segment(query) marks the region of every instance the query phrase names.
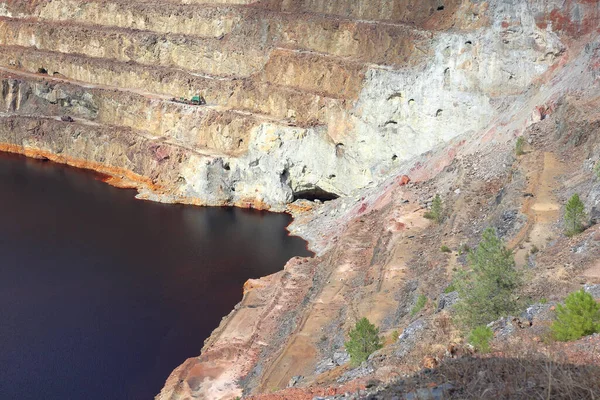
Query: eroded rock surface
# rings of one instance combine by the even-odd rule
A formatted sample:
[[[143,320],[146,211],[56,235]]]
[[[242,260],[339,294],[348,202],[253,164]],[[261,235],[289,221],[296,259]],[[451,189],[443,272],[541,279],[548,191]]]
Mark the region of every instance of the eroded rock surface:
[[[75,124],[84,125],[90,122],[126,132],[158,146],[164,143],[180,148],[185,161],[156,164],[143,177],[157,180],[162,175],[178,174],[155,191],[140,187],[142,197],[163,201],[213,205],[233,205],[282,210],[295,199],[344,197],[365,186],[381,182],[404,162],[463,134],[480,132],[518,98],[528,98],[531,84],[559,65],[566,47],[553,29],[553,2],[394,1],[390,2],[302,1],[192,1],[57,0],[33,1],[0,1],[0,70],[2,82],[1,118],[48,117],[73,116]],[[589,28],[593,7],[577,3],[583,19],[569,24],[562,17],[560,27],[572,35]],[[15,146],[25,152],[44,150],[42,142],[33,142],[24,131]],[[196,106],[172,101],[202,94],[208,105]],[[131,166],[123,160],[106,166],[128,170]],[[152,164],[155,154],[147,150],[138,154]],[[86,155],[73,152],[69,156],[85,161]],[[63,146],[75,148],[76,142],[65,141]]]
[[[455,269],[465,264],[462,245],[474,246],[481,231],[492,224],[515,251],[518,265],[540,269],[524,295],[547,293],[562,294],[599,275],[594,256],[598,248],[591,236],[570,245],[556,234],[561,199],[578,189],[591,209],[599,200],[589,183],[598,147],[593,134],[597,121],[600,44],[598,40],[599,3],[581,0],[384,0],[173,0],[166,2],[150,0],[0,0],[0,149],[99,170],[112,176],[115,184],[137,187],[140,198],[205,205],[232,205],[293,212],[296,218],[290,230],[308,239],[317,257],[291,260],[280,273],[246,283],[244,299],[207,340],[200,356],[188,359],[169,378],[158,399],[228,399],[280,390],[294,382],[294,392],[366,376],[388,379],[402,369],[419,368],[422,356],[443,352],[440,346],[453,340],[446,307],[437,307]],[[376,323],[387,337],[399,336],[358,370],[349,369],[342,354],[345,334],[362,315]],[[442,227],[424,218],[425,209],[437,192],[455,212]],[[526,134],[532,151],[521,162],[514,157],[514,137]],[[414,316],[411,309],[420,293],[429,297],[428,305]],[[207,104],[197,106],[181,99],[201,94]],[[443,243],[456,251],[449,255],[438,250]],[[576,254],[578,268],[566,259]],[[588,162],[582,172],[575,167]]]

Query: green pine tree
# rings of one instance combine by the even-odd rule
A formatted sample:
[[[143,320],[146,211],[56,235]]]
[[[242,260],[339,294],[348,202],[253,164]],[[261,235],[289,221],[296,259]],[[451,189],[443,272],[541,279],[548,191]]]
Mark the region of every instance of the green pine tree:
[[[525,154],[524,149],[525,144],[525,140],[522,136],[517,139],[515,147],[515,152],[517,156],[520,156]]]
[[[585,207],[578,194],[574,194],[569,200],[566,205],[565,210],[564,220],[566,232],[567,236],[571,236],[579,233],[583,230],[585,217],[586,219]]]
[[[491,349],[490,345],[490,341],[494,338],[494,334],[490,327],[484,326],[479,326],[472,330],[469,336],[468,341],[478,352],[483,353],[489,353]]]
[[[442,222],[443,220],[443,206],[441,196],[437,193],[433,200],[431,210],[425,213],[425,218],[433,220],[438,224]]]
[[[369,355],[383,347],[379,335],[379,329],[374,326],[367,318],[363,318],[357,322],[354,329],[349,332],[350,340],[345,343],[345,347],[351,358],[351,363],[355,366],[359,365],[369,357]]]
[[[583,290],[572,293],[565,299],[565,305],[557,305],[556,312],[556,319],[551,328],[554,338],[560,341],[566,341],[577,340],[584,336],[590,335],[600,332],[600,306],[591,295]]]
[[[459,293],[460,300],[455,309],[458,322],[465,328],[473,328],[484,325],[499,318],[519,311],[521,306],[515,293],[522,283],[522,274],[516,269],[512,252],[508,250],[492,228],[488,228],[483,234],[482,240],[477,248],[469,253],[468,259],[471,270],[467,272],[460,272],[455,280],[456,286]]]

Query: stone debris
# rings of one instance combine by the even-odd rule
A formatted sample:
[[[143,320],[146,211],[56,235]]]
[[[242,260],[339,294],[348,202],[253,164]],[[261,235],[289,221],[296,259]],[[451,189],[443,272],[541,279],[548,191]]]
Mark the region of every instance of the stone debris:
[[[339,366],[345,365],[350,361],[350,357],[348,353],[344,351],[335,352],[332,358],[323,360],[318,363],[315,370],[315,374],[320,374],[330,370]]]
[[[454,292],[446,293],[448,294],[442,293],[440,296],[438,302],[437,312],[447,309],[451,307],[458,302],[459,298],[459,295],[457,291],[452,291]]]

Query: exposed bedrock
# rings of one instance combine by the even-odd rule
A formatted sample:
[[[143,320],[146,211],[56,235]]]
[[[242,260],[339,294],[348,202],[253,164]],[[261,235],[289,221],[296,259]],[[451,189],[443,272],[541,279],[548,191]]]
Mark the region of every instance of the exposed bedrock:
[[[204,2],[155,3],[151,2],[55,0],[37,2],[2,2],[0,25],[0,66],[4,68],[3,113],[52,117],[67,115],[117,129],[125,128],[177,144],[199,163],[177,167],[180,177],[165,195],[155,196],[165,201],[192,201],[199,204],[242,204],[280,210],[296,198],[319,198],[346,195],[366,185],[378,183],[402,163],[457,136],[482,130],[506,107],[507,96],[520,96],[562,59],[563,46],[553,30],[539,28],[547,3],[398,1],[381,4],[330,2],[230,2],[198,6]],[[207,106],[195,106],[171,101],[200,94],[206,99]],[[441,19],[458,22],[459,30],[445,31]],[[211,166],[212,158],[221,157],[226,168]],[[214,185],[218,185],[223,196],[214,196]]]
[[[472,176],[482,176],[474,193],[497,179],[504,179],[514,154],[513,138],[547,117],[544,110],[568,92],[597,97],[594,83],[597,76],[598,43],[589,22],[594,19],[599,6],[585,1],[564,3],[572,12],[569,22],[551,23],[561,5],[552,1],[497,1],[448,4],[440,12],[455,10],[448,18],[456,22],[456,29],[435,29],[426,18],[419,21],[420,29],[427,29],[431,37],[418,64],[405,66],[367,65],[357,98],[348,97],[340,119],[323,127],[339,158],[355,161],[352,179],[363,178],[362,184],[373,188],[338,193],[320,180],[313,181],[315,189],[295,190],[294,195],[355,194],[318,207],[318,213],[298,216],[292,230],[309,238],[318,257],[310,260],[291,260],[282,273],[246,283],[244,299],[205,343],[201,356],[189,359],[172,373],[159,399],[224,398],[263,393],[285,388],[292,378],[302,376],[300,386],[333,383],[342,378],[322,366],[335,365],[336,351],[343,351],[344,334],[360,316],[367,316],[383,329],[405,328],[411,320],[407,317],[417,295],[416,287],[426,290],[436,274],[446,277],[445,265],[436,256],[426,242],[433,229],[423,215],[424,210],[413,190],[402,186],[401,173],[408,173],[415,182],[429,179],[452,163],[435,186],[449,196],[470,183]],[[470,176],[455,167],[480,152],[484,152]],[[354,11],[320,7],[319,12],[352,16]],[[463,208],[458,219],[472,223],[472,204]],[[298,173],[291,164],[283,175],[293,182]],[[291,147],[309,156],[316,145]],[[286,5],[286,1],[259,4],[272,9]],[[272,136],[261,130],[260,142],[268,142]],[[294,2],[294,6],[305,7],[310,2]],[[286,77],[286,71],[277,71],[277,77]],[[487,224],[487,214],[478,216]],[[300,77],[304,70],[290,76]],[[281,149],[288,139],[282,139]]]
[[[593,39],[598,30],[599,3],[586,0],[169,0],[4,0],[0,4],[0,149],[102,171],[112,177],[112,183],[138,188],[140,197],[159,201],[211,205],[231,205],[283,211],[295,199],[337,200],[330,212],[338,217],[310,219],[301,232],[320,256],[312,260],[292,260],[281,273],[247,284],[243,302],[226,318],[205,345],[201,355],[186,362],[171,375],[159,399],[222,398],[264,392],[287,383],[292,376],[316,377],[315,366],[331,355],[317,342],[328,330],[347,328],[353,314],[370,314],[377,323],[388,320],[408,299],[392,297],[387,292],[405,287],[404,269],[386,259],[398,237],[385,225],[390,218],[400,225],[415,224],[418,231],[428,228],[415,198],[396,196],[394,175],[409,172],[413,181],[431,178],[455,156],[460,143],[463,154],[480,146],[513,137],[546,116],[539,110],[571,88],[587,89],[598,75],[598,51]],[[385,209],[387,214],[370,225],[348,224],[369,210]],[[192,105],[192,96],[201,96],[207,104]],[[373,201],[355,204],[366,196]]]

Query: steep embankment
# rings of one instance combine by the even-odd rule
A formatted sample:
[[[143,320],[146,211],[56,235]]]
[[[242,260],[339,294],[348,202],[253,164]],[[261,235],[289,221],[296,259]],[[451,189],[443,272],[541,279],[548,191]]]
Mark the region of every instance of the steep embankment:
[[[504,11],[485,3],[431,0],[415,2],[273,1],[197,1],[51,0],[33,2],[16,0],[0,2],[0,65],[2,73],[2,126],[13,135],[0,138],[13,151],[54,155],[54,159],[134,176],[143,198],[211,205],[229,204],[281,210],[296,198],[335,198],[384,179],[404,161],[462,134],[483,129],[500,111],[504,97],[521,95],[534,80],[550,68],[564,49],[553,33],[535,25],[528,7],[507,6],[506,15],[519,21],[514,29],[501,27]],[[86,120],[118,135],[126,133],[136,145],[136,161],[122,149],[93,145],[96,139]],[[38,124],[47,134],[34,137],[10,125]],[[174,102],[180,97],[190,98],[200,93],[208,105],[196,106]],[[52,126],[35,116],[51,117],[72,116],[75,122],[55,121]],[[89,135],[61,135],[60,146],[55,141],[56,131],[85,130]],[[82,148],[97,147],[82,153]]]
[[[311,398],[316,394],[344,392],[347,387],[319,390],[314,388],[341,385],[359,378],[392,379],[425,366],[434,366],[458,338],[446,311],[456,296],[443,294],[455,270],[465,264],[464,246],[475,247],[482,230],[491,225],[516,252],[519,267],[531,267],[523,295],[535,300],[550,299],[554,303],[541,307],[547,310],[567,293],[592,279],[600,248],[592,241],[593,233],[570,242],[561,233],[558,210],[566,196],[577,190],[585,196],[589,210],[600,200],[593,188],[590,158],[597,159],[597,114],[592,110],[598,99],[598,4],[582,1],[464,2],[434,12],[443,12],[454,28],[436,32],[434,23],[409,16],[423,30],[430,29],[429,49],[416,67],[369,68],[352,112],[361,119],[348,132],[357,137],[376,125],[387,142],[373,130],[363,145],[381,152],[396,146],[399,134],[407,147],[393,150],[398,167],[392,176],[368,188],[320,206],[300,202],[289,208],[297,212],[292,231],[309,239],[317,258],[290,261],[283,272],[247,284],[244,299],[206,342],[200,357],[190,359],[171,375],[159,399],[220,398],[266,393],[297,386],[272,398]],[[350,368],[343,346],[346,332],[365,315],[387,336],[387,346],[358,369]],[[301,2],[287,9],[329,13],[355,19],[362,11],[376,19],[377,10],[333,2],[329,5]],[[422,216],[434,193],[441,193],[452,214],[441,227],[431,223]],[[525,134],[530,143],[527,156],[518,160],[514,153],[514,137]],[[430,299],[422,312],[410,313],[420,294]],[[536,314],[529,340],[548,322]],[[409,15],[414,8],[404,3],[400,14],[388,10],[386,15]],[[588,246],[569,262],[573,246]],[[435,150],[414,159],[409,157],[430,149]],[[439,250],[443,244],[452,248],[451,254]],[[343,156],[350,154],[346,139]],[[414,181],[407,185],[403,173]],[[390,23],[369,21],[375,26]],[[394,341],[394,332],[403,333]],[[440,147],[441,139],[450,141]]]
[[[281,389],[292,380],[302,387],[348,381],[361,376],[388,378],[403,369],[417,368],[422,356],[434,354],[453,339],[452,329],[432,330],[448,318],[431,305],[414,317],[409,312],[419,294],[446,301],[443,291],[453,270],[465,262],[463,256],[436,251],[441,246],[474,245],[483,227],[493,224],[512,246],[524,246],[518,256],[520,265],[530,261],[526,249],[534,244],[542,250],[537,259],[566,257],[568,250],[554,223],[558,199],[591,179],[591,170],[577,176],[575,167],[597,149],[593,137],[598,66],[598,3],[582,0],[473,1],[465,0],[259,0],[157,0],[9,0],[0,2],[0,148],[100,170],[113,175],[119,184],[136,186],[142,198],[207,205],[233,205],[282,210],[293,200],[341,198],[323,205],[301,201],[288,208],[297,215],[293,229],[309,239],[318,256],[309,260],[292,260],[281,273],[246,284],[244,299],[206,342],[200,357],[192,358],[172,373],[159,399],[226,398]],[[343,348],[344,334],[361,316],[367,316],[389,335],[395,330],[405,332],[360,369],[350,371]],[[556,277],[540,263],[539,279],[532,280],[528,294],[544,293],[543,281],[555,296],[573,288],[580,270],[562,266]],[[434,193],[442,193],[454,211],[451,220],[439,228],[423,218],[423,208]],[[514,157],[512,139],[525,132],[539,148],[522,163],[532,168],[525,172]],[[199,107],[176,100],[201,95],[208,103]],[[556,177],[569,175],[570,182],[558,188],[547,189]],[[543,232],[551,228],[558,247],[545,245]],[[586,185],[589,207],[598,197]],[[399,174],[408,174],[417,184],[407,185]],[[574,169],[557,171],[556,162]],[[579,139],[569,142],[573,126]],[[563,147],[553,146],[553,134]],[[523,189],[537,198],[523,197]],[[574,163],[566,162],[571,150]],[[591,261],[582,256],[582,267]]]

